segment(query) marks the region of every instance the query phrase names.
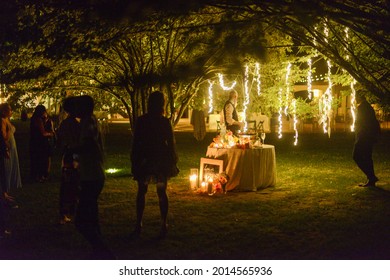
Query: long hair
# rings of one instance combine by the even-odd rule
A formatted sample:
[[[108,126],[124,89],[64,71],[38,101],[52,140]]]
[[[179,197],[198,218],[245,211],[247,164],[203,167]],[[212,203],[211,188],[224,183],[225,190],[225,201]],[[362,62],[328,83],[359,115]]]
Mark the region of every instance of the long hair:
[[[10,105],[7,103],[3,103],[1,104],[0,105],[0,116],[1,118],[5,118],[5,114],[10,110]]]
[[[159,91],[155,91],[151,93],[148,99],[148,113],[158,115],[163,115],[164,111],[165,99],[163,93]]]
[[[33,118],[40,117],[44,116],[43,115],[46,111],[46,107],[43,105],[37,105],[34,110],[32,117]]]

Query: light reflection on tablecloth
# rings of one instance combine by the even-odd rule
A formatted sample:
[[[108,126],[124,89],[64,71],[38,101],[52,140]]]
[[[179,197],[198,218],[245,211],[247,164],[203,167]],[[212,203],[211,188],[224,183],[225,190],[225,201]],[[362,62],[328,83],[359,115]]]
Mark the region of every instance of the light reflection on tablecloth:
[[[274,186],[276,182],[276,162],[275,149],[273,145],[264,145],[260,148],[244,149],[232,148],[228,149],[222,148],[213,148],[209,147],[207,150],[206,156],[211,158],[222,159],[224,163],[223,167],[226,173],[229,175],[230,179],[227,185],[227,190],[248,191],[253,191],[270,186]]]

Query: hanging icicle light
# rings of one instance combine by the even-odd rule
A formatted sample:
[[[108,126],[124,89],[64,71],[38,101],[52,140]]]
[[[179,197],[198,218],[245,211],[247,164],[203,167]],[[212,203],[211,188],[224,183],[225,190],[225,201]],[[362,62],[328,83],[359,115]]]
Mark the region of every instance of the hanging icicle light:
[[[260,65],[261,64],[257,63],[255,65],[255,78],[257,85],[257,93],[259,97],[261,94],[261,81],[260,76],[261,78],[260,73]]]
[[[347,45],[349,42],[349,29],[347,26],[344,30],[345,34],[345,39]],[[343,49],[345,50],[347,54],[346,55],[346,60],[350,60],[348,59],[350,58],[348,53],[347,53],[348,51],[346,47]]]
[[[356,92],[354,86],[356,84],[356,80],[354,79],[351,83],[351,91],[352,89],[351,98],[351,108],[352,120],[351,131],[354,132],[355,130],[356,112]]]
[[[309,68],[307,78],[307,83],[308,99],[311,100],[312,98],[312,60],[310,59],[308,59],[308,64]]]
[[[291,63],[289,61],[286,71],[286,88],[285,103],[285,107],[284,112],[287,117],[288,112],[289,96],[290,92],[289,83],[289,79],[291,67]]]
[[[219,81],[221,88],[227,91],[233,89],[235,87],[236,83],[236,81],[234,81],[230,87],[225,86],[224,81],[223,75],[219,73],[218,76],[219,77]]]
[[[214,82],[209,80],[208,79],[209,85],[208,91],[209,95],[209,109],[208,113],[212,113],[213,111],[213,86]]]
[[[282,110],[283,104],[283,98],[282,96],[283,92],[282,88],[280,88],[278,93],[279,105],[279,109],[278,124],[279,122],[278,131],[278,137],[279,139],[282,138],[282,125],[283,125],[282,121],[283,109]]]
[[[244,88],[244,98],[243,109],[243,113],[244,131],[248,130],[247,129],[247,125],[246,118],[247,105],[249,104],[249,85],[248,87],[249,79],[249,67],[247,64],[245,67]]]
[[[294,144],[296,146],[298,142],[298,135],[297,124],[298,122],[296,114],[296,100],[295,97],[292,101],[293,113],[293,126],[295,134],[294,139],[295,139]]]
[[[330,135],[330,128],[329,128],[331,116],[331,109],[333,97],[332,96],[332,91],[331,70],[331,64],[330,60],[327,60],[328,70],[327,78],[328,82],[328,87],[323,96],[322,97],[322,109],[322,116],[321,121],[322,119],[324,133],[328,133],[329,137]]]
[[[356,80],[350,75],[351,79],[352,77],[352,82],[350,83],[351,93],[351,112],[352,118],[351,131],[354,132],[355,130],[356,110],[356,92],[354,86],[356,84]],[[347,46],[349,43],[349,29],[347,26],[344,30],[345,34],[345,39]],[[347,62],[350,58],[347,48],[345,46],[346,56],[346,57]]]

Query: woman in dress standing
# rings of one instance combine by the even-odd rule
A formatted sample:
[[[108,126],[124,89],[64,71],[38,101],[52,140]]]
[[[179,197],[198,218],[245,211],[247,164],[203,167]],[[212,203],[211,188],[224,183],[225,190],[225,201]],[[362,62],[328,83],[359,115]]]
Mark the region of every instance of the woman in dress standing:
[[[49,143],[49,138],[54,136],[54,132],[49,132],[45,130],[45,124],[48,116],[47,115],[46,107],[43,105],[38,105],[35,109],[33,114],[30,120],[30,175],[31,179],[40,182],[46,181],[48,174],[48,164],[50,156],[51,151]]]
[[[12,109],[8,103],[0,104],[1,128],[1,132],[5,141],[7,150],[7,155],[4,163],[5,167],[6,179],[6,184],[7,194],[11,193],[13,189],[20,188],[22,187],[22,183],[20,173],[18,154],[17,147],[14,135],[15,131],[15,126],[11,123],[10,118],[12,115]]]
[[[176,151],[175,141],[172,127],[168,118],[164,117],[164,109],[165,99],[162,92],[156,91],[150,94],[148,101],[148,113],[138,118],[135,127],[132,151],[132,170],[134,178],[138,183],[138,190],[136,200],[136,213],[137,219],[133,235],[135,237],[141,233],[142,223],[142,219],[145,207],[145,198],[148,188],[149,183],[156,183],[161,219],[160,233],[159,238],[165,238],[167,230],[168,198],[166,192],[168,179],[177,175],[179,171],[176,166],[178,159]]]

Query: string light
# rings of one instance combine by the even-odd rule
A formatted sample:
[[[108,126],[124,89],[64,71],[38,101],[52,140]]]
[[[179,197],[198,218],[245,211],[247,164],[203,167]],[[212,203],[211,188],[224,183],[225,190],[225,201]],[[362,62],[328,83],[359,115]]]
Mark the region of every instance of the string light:
[[[333,99],[332,95],[332,91],[331,70],[331,64],[330,60],[327,60],[328,70],[327,81],[328,79],[328,87],[322,97],[322,103],[321,101],[323,107],[320,106],[320,110],[322,110],[322,114],[321,121],[322,119],[324,133],[328,133],[328,134],[330,138],[330,128],[328,129],[329,126],[328,123],[330,124],[331,112],[332,99]]]
[[[247,105],[249,104],[249,92],[248,81],[249,71],[249,67],[247,64],[245,67],[244,88],[244,94],[243,113],[244,131],[248,130],[247,129],[247,125],[246,118]]]
[[[295,137],[294,145],[296,146],[298,142],[298,137],[297,122],[298,122],[296,114],[296,99],[294,99],[292,100],[293,114],[293,126],[295,134],[294,139]]]
[[[208,79],[209,85],[208,91],[209,95],[209,109],[208,113],[212,113],[213,111],[213,86],[214,82],[209,80]]]
[[[355,131],[355,127],[356,113],[355,115],[356,109],[356,92],[354,86],[356,84],[356,80],[354,79],[351,83],[351,91],[352,89],[351,98],[351,108],[352,120],[351,131],[353,132]]]
[[[352,81],[350,85],[351,91],[351,112],[352,118],[351,131],[354,132],[355,130],[356,110],[356,92],[354,86],[356,84],[356,80],[350,75],[350,76],[352,79]],[[345,32],[345,37],[346,43],[348,46],[349,42],[349,29],[347,26],[344,30]],[[350,57],[348,53],[348,51],[346,47],[345,46],[346,56],[346,60],[349,61]]]
[[[309,68],[307,78],[308,97],[310,101],[312,98],[312,60],[310,59],[308,59],[308,64]]]
[[[347,27],[344,29],[346,42],[348,45],[349,39],[349,28]],[[347,49],[345,46],[344,49],[345,50],[347,54],[346,53],[346,60],[350,60],[348,59],[350,58],[348,53],[347,53]]]
[[[290,93],[289,84],[289,77],[291,68],[291,64],[289,61],[286,71],[286,93],[285,108],[284,112],[287,117],[288,111],[289,94]]]
[[[259,97],[261,94],[261,83],[260,76],[261,78],[260,73],[260,65],[261,64],[257,63],[255,65],[255,78],[257,85],[257,93]]]
[[[326,24],[326,22],[324,22],[324,30],[325,38],[325,42],[328,43],[329,30]]]
[[[280,88],[278,93],[279,105],[279,109],[278,124],[279,122],[278,131],[278,137],[279,139],[282,138],[282,124],[283,126],[282,120],[282,116],[283,112],[282,107],[283,106],[282,93],[283,93],[282,88]]]
[[[234,81],[230,87],[225,86],[224,81],[223,75],[219,73],[218,76],[219,77],[219,81],[221,88],[227,91],[233,89],[235,87],[236,83],[236,81]]]

